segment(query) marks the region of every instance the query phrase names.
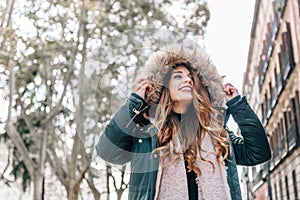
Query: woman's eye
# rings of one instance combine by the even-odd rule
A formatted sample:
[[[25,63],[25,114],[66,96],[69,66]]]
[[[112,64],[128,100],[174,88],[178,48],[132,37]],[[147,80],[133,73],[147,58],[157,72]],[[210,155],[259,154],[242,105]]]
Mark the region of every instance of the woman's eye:
[[[183,77],[180,75],[176,75],[175,74],[174,79],[179,79]]]

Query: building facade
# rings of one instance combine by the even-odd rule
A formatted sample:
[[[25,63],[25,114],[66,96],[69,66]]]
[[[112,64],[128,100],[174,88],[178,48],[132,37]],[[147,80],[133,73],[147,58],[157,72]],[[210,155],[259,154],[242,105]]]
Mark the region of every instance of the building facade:
[[[256,112],[260,118],[265,128],[268,135],[272,151],[272,159],[264,164],[247,169],[247,173],[242,177],[242,182],[246,184],[247,188],[246,194],[244,194],[245,199],[252,199],[293,200],[300,199],[300,141],[299,137],[300,133],[300,28],[300,0],[257,0],[255,6],[255,10],[252,27],[247,67],[244,77],[243,92],[246,95],[251,106]]]

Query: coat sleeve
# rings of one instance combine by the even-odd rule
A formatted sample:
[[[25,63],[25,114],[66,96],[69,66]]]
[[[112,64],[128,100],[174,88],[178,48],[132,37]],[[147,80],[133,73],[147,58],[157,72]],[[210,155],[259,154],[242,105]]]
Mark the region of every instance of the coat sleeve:
[[[267,136],[263,127],[258,117],[250,107],[247,102],[245,96],[234,103],[229,105],[227,112],[232,115],[233,118],[238,125],[241,132],[242,137],[236,136],[232,131],[228,131],[234,153],[235,155],[237,165],[243,165],[250,166],[260,164],[267,161],[271,158],[271,152]]]
[[[125,104],[122,105],[116,112],[105,128],[104,132],[100,136],[98,144],[96,146],[97,155],[106,161],[115,164],[124,164],[131,161],[132,156],[132,147],[135,139],[134,135],[135,129],[145,122],[145,120],[142,116],[144,112],[148,110],[148,105],[139,97],[135,94],[132,94]]]

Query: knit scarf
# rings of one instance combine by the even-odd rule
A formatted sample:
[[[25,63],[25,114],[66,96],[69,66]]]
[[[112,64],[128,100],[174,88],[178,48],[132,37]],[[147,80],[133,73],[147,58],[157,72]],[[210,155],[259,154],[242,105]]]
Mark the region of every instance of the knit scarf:
[[[216,156],[216,151],[214,148],[211,137],[211,136],[207,134],[203,139],[201,146],[202,150],[197,152],[196,164],[201,170],[201,176],[197,176],[196,180],[198,188],[198,200],[229,200],[231,199],[229,187],[227,182],[225,165],[218,162]],[[188,189],[185,164],[182,153],[181,156],[175,161],[170,164],[165,165],[166,159],[160,161],[159,169],[158,174],[156,186],[157,190],[155,199],[162,200],[172,200],[176,199],[181,200],[188,200]],[[200,159],[199,152],[204,159],[212,161],[215,168],[214,171],[210,163],[204,161]],[[179,139],[176,145],[180,144]]]

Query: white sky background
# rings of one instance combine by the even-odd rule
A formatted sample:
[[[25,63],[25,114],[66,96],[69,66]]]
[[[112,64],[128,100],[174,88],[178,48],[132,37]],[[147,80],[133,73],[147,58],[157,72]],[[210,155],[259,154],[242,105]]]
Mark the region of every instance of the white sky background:
[[[223,83],[230,82],[242,93],[243,75],[246,70],[247,64],[247,59],[250,41],[250,36],[254,11],[255,0],[248,0],[244,1],[238,0],[208,0],[208,4],[211,14],[211,18],[208,24],[207,30],[204,41],[206,50],[213,62],[217,67],[218,72],[222,75],[227,75]]]
[[[254,12],[255,0],[248,0],[244,1],[238,0],[208,0],[208,5],[211,15],[207,28],[204,41],[205,48],[207,52],[216,66],[219,73],[226,76],[224,79],[224,83],[230,82],[236,87],[241,95],[245,95],[242,92],[243,77],[246,70],[250,41],[250,37]],[[227,125],[233,132],[237,131],[238,127],[231,116],[227,124]]]
[[[244,72],[246,71],[249,47],[250,43],[250,36],[252,25],[255,4],[255,0],[248,0],[244,1],[238,0],[208,0],[208,4],[211,14],[211,18],[208,24],[207,30],[204,41],[206,50],[210,56],[218,71],[222,75],[226,75],[223,83],[231,82],[239,91],[242,95],[242,88]],[[234,133],[237,129],[237,125],[231,117],[227,125]],[[240,185],[243,195],[245,191],[242,183]],[[241,167],[238,166],[239,173],[241,173]]]

